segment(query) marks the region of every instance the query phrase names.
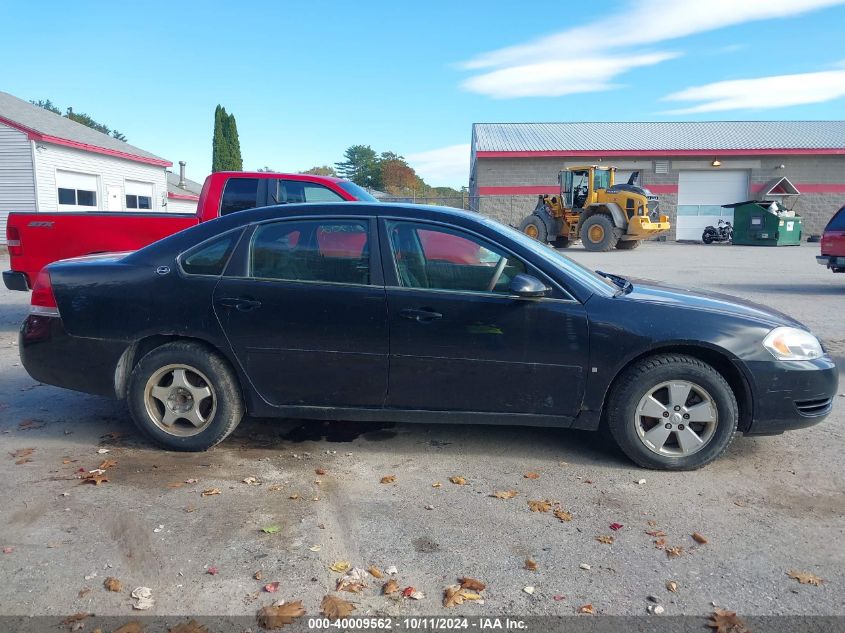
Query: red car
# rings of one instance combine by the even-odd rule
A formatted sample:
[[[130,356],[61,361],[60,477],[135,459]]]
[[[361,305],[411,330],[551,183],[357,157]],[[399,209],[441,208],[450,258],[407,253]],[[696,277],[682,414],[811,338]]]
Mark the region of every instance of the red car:
[[[51,262],[74,257],[107,252],[134,251],[176,232],[236,211],[276,204],[310,202],[377,201],[366,190],[349,181],[337,178],[303,174],[286,174],[267,172],[219,172],[209,175],[202,188],[196,214],[127,211],[107,212],[51,212],[9,213],[7,227],[7,242],[12,270],[2,272],[7,289],[25,291],[31,289],[39,271]]]
[[[845,272],[845,207],[841,207],[829,222],[824,231],[821,241],[821,255],[816,257],[818,263],[825,266],[835,272]]]

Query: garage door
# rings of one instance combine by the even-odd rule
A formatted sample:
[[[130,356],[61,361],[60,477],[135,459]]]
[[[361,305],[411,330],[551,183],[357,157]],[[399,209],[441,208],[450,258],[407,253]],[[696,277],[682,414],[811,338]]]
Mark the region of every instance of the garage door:
[[[748,186],[749,175],[747,171],[739,170],[713,170],[709,171],[679,171],[679,181],[676,232],[678,240],[700,240],[704,228],[708,225],[715,225],[720,218],[733,222],[733,209],[721,209],[721,205],[744,201],[748,199]]]

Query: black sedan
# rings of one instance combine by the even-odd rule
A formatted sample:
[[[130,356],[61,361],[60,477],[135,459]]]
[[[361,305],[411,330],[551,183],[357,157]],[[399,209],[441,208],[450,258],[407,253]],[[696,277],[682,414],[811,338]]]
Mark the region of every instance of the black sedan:
[[[591,271],[514,230],[476,214],[436,207],[350,203],[270,207],[237,213],[188,229],[133,253],[86,257],[52,264],[40,274],[32,294],[32,308],[19,333],[22,364],[34,379],[65,388],[124,399],[137,426],[166,448],[193,451],[208,449],[228,436],[244,416],[352,420],[529,425],[596,430],[603,425],[629,458],[644,467],[680,470],[700,467],[721,455],[737,432],[768,435],[820,423],[830,412],[839,374],[817,338],[790,317],[728,296],[700,293]]]

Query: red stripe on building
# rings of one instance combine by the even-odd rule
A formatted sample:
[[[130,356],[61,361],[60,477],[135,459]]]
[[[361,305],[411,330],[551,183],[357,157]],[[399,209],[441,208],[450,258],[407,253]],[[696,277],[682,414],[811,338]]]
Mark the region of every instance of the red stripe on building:
[[[773,148],[769,149],[727,149],[665,150],[609,150],[605,151],[589,150],[553,150],[531,151],[476,151],[476,158],[521,158],[544,157],[564,158],[569,157],[593,157],[597,158],[610,157],[651,156],[661,157],[684,156],[706,156],[713,157],[736,156],[781,155],[845,155],[845,148]]]

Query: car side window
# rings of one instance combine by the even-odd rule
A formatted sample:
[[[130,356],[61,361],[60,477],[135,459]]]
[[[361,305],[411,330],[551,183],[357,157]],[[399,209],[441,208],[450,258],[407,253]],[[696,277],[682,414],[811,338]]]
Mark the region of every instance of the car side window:
[[[258,190],[258,178],[242,178],[232,177],[227,180],[221,200],[220,215],[224,215],[243,210],[255,208],[257,206]]]
[[[285,180],[279,180],[276,200],[279,204],[292,203],[315,202],[342,202],[343,198],[332,190],[320,184],[301,181]]]
[[[295,220],[276,222],[259,226],[255,232],[250,249],[249,274],[253,278],[295,281],[370,284],[370,274],[368,220]]]
[[[181,265],[184,272],[190,274],[218,276],[222,274],[235,246],[240,232],[235,231],[194,248],[186,252],[181,258]]]
[[[388,234],[397,274],[401,285],[405,287],[476,292],[490,292],[508,294],[511,281],[515,275],[526,272],[525,266],[520,260],[509,255],[483,240],[462,231],[437,226],[398,221],[388,223]]]

